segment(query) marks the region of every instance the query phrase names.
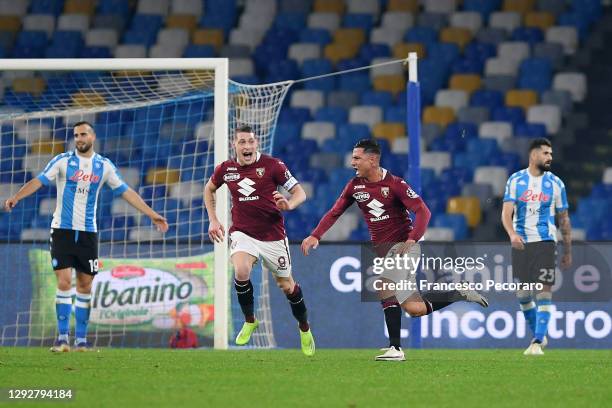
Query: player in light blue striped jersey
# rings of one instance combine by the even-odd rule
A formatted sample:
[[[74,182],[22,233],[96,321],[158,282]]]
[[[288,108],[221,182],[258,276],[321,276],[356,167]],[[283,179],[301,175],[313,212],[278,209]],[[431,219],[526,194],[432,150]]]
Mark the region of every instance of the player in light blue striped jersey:
[[[134,190],[128,187],[111,161],[94,152],[93,145],[96,137],[92,125],[87,122],[79,122],[74,125],[75,150],[61,154],[52,159],[39,175],[27,183],[12,197],[6,201],[5,207],[8,212],[22,199],[34,193],[43,186],[55,181],[57,189],[57,202],[51,225],[50,245],[52,265],[58,280],[56,295],[56,311],[59,335],[51,351],[59,352],[70,351],[69,342],[69,326],[72,309],[72,268],[76,269],[76,293],[74,309],[76,325],[75,348],[78,352],[92,349],[86,338],[90,311],[92,282],[98,270],[98,244],[96,215],[99,193],[102,185],[106,184],[135,208],[149,217],[160,231],[166,232],[168,228],[166,219],[151,209]]]
[[[565,186],[561,179],[549,171],[552,163],[552,145],[548,139],[541,138],[532,140],[529,150],[529,167],[511,175],[506,184],[502,214],[502,223],[509,236],[512,247],[513,276],[526,283],[541,283],[544,289],[535,293],[535,303],[531,291],[519,290],[517,294],[521,309],[533,334],[533,340],[523,354],[528,355],[543,355],[542,349],[547,343],[546,333],[551,312],[552,294],[551,289],[555,282],[555,266],[557,231],[555,221],[559,222],[563,243],[563,252],[560,265],[562,269],[568,268],[572,263],[571,248],[571,230]]]

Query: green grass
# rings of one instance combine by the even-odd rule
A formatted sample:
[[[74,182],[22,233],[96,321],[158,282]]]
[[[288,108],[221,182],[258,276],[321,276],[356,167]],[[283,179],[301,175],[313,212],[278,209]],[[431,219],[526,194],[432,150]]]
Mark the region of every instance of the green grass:
[[[608,406],[611,402],[612,350],[547,350],[544,357],[524,357],[520,350],[408,350],[406,362],[373,362],[374,350],[318,350],[316,357],[308,359],[296,350],[246,351],[183,351],[140,349],[102,349],[98,352],[53,354],[42,348],[0,348],[0,387],[39,388],[74,388],[76,398],[69,406],[104,407],[146,407],[173,406],[177,408],[190,406],[207,407],[215,406],[252,408],[261,406],[369,407],[459,406],[464,407],[543,406]]]

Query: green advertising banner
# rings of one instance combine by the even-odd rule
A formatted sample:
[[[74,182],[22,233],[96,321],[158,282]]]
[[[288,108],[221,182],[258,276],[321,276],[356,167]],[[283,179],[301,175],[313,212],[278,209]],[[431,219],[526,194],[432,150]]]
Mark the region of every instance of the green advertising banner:
[[[214,316],[213,295],[214,289],[213,252],[201,255],[181,258],[138,259],[122,258],[101,260],[98,273],[93,281],[89,332],[154,331],[176,330],[181,327],[188,326],[201,336],[212,338]],[[52,268],[49,251],[40,249],[31,249],[29,253],[29,260],[32,272],[31,338],[44,338],[54,336],[56,328],[55,305],[56,278]]]

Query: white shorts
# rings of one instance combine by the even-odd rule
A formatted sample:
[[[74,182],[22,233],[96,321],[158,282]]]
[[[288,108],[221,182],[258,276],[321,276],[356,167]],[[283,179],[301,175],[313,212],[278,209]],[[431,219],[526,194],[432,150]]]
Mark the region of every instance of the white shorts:
[[[386,269],[380,276],[395,283],[401,285],[400,289],[396,290],[394,294],[398,302],[401,304],[411,296],[419,293],[416,281],[416,273],[417,269],[413,267],[421,256],[421,250],[420,245],[417,243],[412,246],[410,250],[406,255],[408,259],[404,262],[402,261],[399,268],[394,267]],[[389,251],[386,255],[387,258],[394,258],[398,252],[403,243],[396,243]]]
[[[258,259],[262,257],[262,267],[271,272],[277,277],[289,277],[291,274],[291,260],[289,252],[289,244],[286,236],[283,240],[273,241],[261,241],[251,237],[244,233],[239,231],[235,231],[230,234],[230,256],[238,252],[245,252]]]

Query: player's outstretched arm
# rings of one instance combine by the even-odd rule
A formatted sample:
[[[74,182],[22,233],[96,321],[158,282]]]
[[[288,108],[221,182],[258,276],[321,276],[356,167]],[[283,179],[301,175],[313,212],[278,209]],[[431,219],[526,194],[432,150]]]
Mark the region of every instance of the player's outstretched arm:
[[[206,185],[204,191],[204,200],[206,209],[208,214],[209,222],[209,229],[208,234],[211,241],[220,243],[223,242],[225,231],[223,225],[219,221],[216,214],[216,193],[217,187],[210,179]]]
[[[4,206],[5,210],[10,212],[17,204],[21,200],[29,196],[37,191],[43,184],[38,178],[34,178],[28,182],[14,195],[5,201]]]
[[[285,198],[279,191],[275,191],[273,197],[275,201],[278,208],[283,211],[288,211],[292,210],[296,208],[303,203],[306,199],[306,194],[303,188],[297,183],[289,192],[291,195],[289,199]]]
[[[156,226],[158,230],[164,233],[168,230],[169,227],[166,219],[153,210],[149,205],[144,202],[140,195],[130,188],[122,193],[122,197],[131,205],[142,213],[149,217]]]
[[[522,239],[516,232],[513,226],[512,219],[514,211],[514,203],[509,201],[503,203],[501,219],[503,225],[510,239],[512,247],[516,249],[524,249],[524,243]]]

